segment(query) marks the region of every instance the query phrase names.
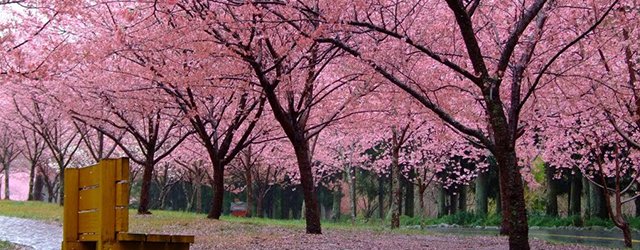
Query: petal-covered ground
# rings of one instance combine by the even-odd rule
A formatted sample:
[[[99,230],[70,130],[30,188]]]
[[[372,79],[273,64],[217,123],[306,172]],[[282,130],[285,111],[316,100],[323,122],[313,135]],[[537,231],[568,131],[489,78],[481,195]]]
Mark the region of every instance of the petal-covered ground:
[[[423,249],[508,249],[508,241],[506,237],[490,236],[462,236],[429,234],[429,232],[421,232],[417,230],[403,229],[393,232],[387,229],[352,229],[336,227],[324,228],[323,235],[310,235],[304,234],[304,228],[298,226],[278,225],[270,225],[264,220],[254,223],[249,220],[241,221],[218,221],[203,219],[195,220],[186,218],[172,224],[164,224],[168,221],[161,216],[152,215],[143,217],[135,215],[133,219],[137,222],[131,227],[131,231],[162,233],[185,234],[196,235],[196,242],[191,249],[316,249],[320,250],[327,249]],[[592,247],[577,245],[561,245],[535,240],[530,241],[532,249],[599,249]]]
[[[191,249],[199,250],[210,249],[321,249],[362,249],[366,250],[381,249],[508,249],[507,237],[489,236],[469,236],[443,235],[406,228],[392,231],[382,226],[354,226],[336,223],[327,223],[323,225],[323,235],[308,235],[304,233],[304,222],[297,220],[274,220],[255,218],[237,218],[224,216],[221,220],[209,220],[202,214],[161,211],[154,211],[153,215],[136,215],[134,210],[130,210],[129,232],[196,235],[196,241]],[[0,240],[12,242],[38,249],[59,249],[62,238],[61,216],[63,210],[59,205],[36,202],[0,201]],[[563,245],[535,240],[530,240],[532,249],[599,249],[593,247],[574,245]]]

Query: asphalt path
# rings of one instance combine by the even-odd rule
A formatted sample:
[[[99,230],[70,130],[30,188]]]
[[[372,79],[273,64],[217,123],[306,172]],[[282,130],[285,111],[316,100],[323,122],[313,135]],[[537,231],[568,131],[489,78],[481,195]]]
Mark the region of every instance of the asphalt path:
[[[62,236],[62,227],[57,225],[47,223],[39,221],[19,218],[0,216],[0,240],[6,241],[29,247],[38,250],[57,250],[61,248]]]

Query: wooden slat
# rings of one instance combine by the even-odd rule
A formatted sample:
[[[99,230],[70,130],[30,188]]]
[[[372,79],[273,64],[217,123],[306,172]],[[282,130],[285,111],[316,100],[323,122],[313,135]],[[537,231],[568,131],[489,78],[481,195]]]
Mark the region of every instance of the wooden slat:
[[[119,183],[117,184],[116,185],[116,206],[119,207],[128,207],[129,205],[129,183]]]
[[[80,210],[84,210],[99,209],[100,195],[99,191],[100,192],[99,188],[91,188],[93,189],[80,190],[79,193],[79,197],[78,201],[79,201],[78,209]]]
[[[99,183],[99,178],[98,165],[88,167],[79,169],[79,188],[83,188],[98,185]]]
[[[99,237],[99,235],[95,234],[92,234],[88,235],[80,235],[79,237],[79,241],[84,242],[93,242],[98,241]]]
[[[118,233],[117,238],[118,241],[135,241],[142,242],[146,241],[146,235],[144,234],[127,233],[121,232],[122,233]]]
[[[78,216],[78,233],[98,233],[99,229],[99,217],[98,212],[100,211],[93,211],[91,212],[79,213]]]
[[[148,234],[147,234],[146,237],[146,241],[149,242],[171,242],[171,236],[169,235]]]
[[[99,164],[100,172],[100,207],[99,225],[100,224],[100,242],[114,241],[116,236],[115,231],[116,218],[115,213],[115,203],[116,183],[115,179],[116,173],[116,160],[112,159],[101,160]],[[100,244],[98,247],[102,247]]]
[[[63,238],[65,242],[70,242],[77,241],[78,237],[78,169],[65,169],[64,184],[65,182],[66,187],[64,191],[65,200],[63,209],[64,213],[63,224]]]
[[[171,242],[180,243],[194,243],[195,239],[195,237],[194,236],[176,235],[172,235],[171,238]]]
[[[122,208],[116,209],[115,226],[115,231],[120,232],[127,232],[128,230],[128,222],[129,220],[128,207],[124,207]]]
[[[118,160],[117,158],[116,169],[116,181],[121,181],[125,180],[128,181],[130,177],[130,175],[129,158],[119,158]]]

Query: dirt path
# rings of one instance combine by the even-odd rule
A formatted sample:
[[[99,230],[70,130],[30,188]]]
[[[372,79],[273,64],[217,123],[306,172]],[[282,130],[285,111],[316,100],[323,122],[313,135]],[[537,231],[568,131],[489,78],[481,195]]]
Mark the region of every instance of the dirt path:
[[[56,225],[45,223],[40,221],[25,219],[10,217],[0,216],[0,240],[6,241],[29,247],[38,250],[56,250],[60,249],[62,238],[62,227]]]

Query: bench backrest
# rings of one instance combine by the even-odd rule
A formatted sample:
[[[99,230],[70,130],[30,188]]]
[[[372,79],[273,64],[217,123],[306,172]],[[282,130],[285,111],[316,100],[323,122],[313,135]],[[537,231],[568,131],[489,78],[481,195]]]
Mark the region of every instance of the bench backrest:
[[[63,232],[63,240],[67,242],[88,241],[104,242],[109,241],[115,241],[117,232],[128,232],[129,178],[129,159],[124,157],[119,159],[103,159],[97,165],[75,169],[70,168],[64,170],[64,184],[65,188]]]

